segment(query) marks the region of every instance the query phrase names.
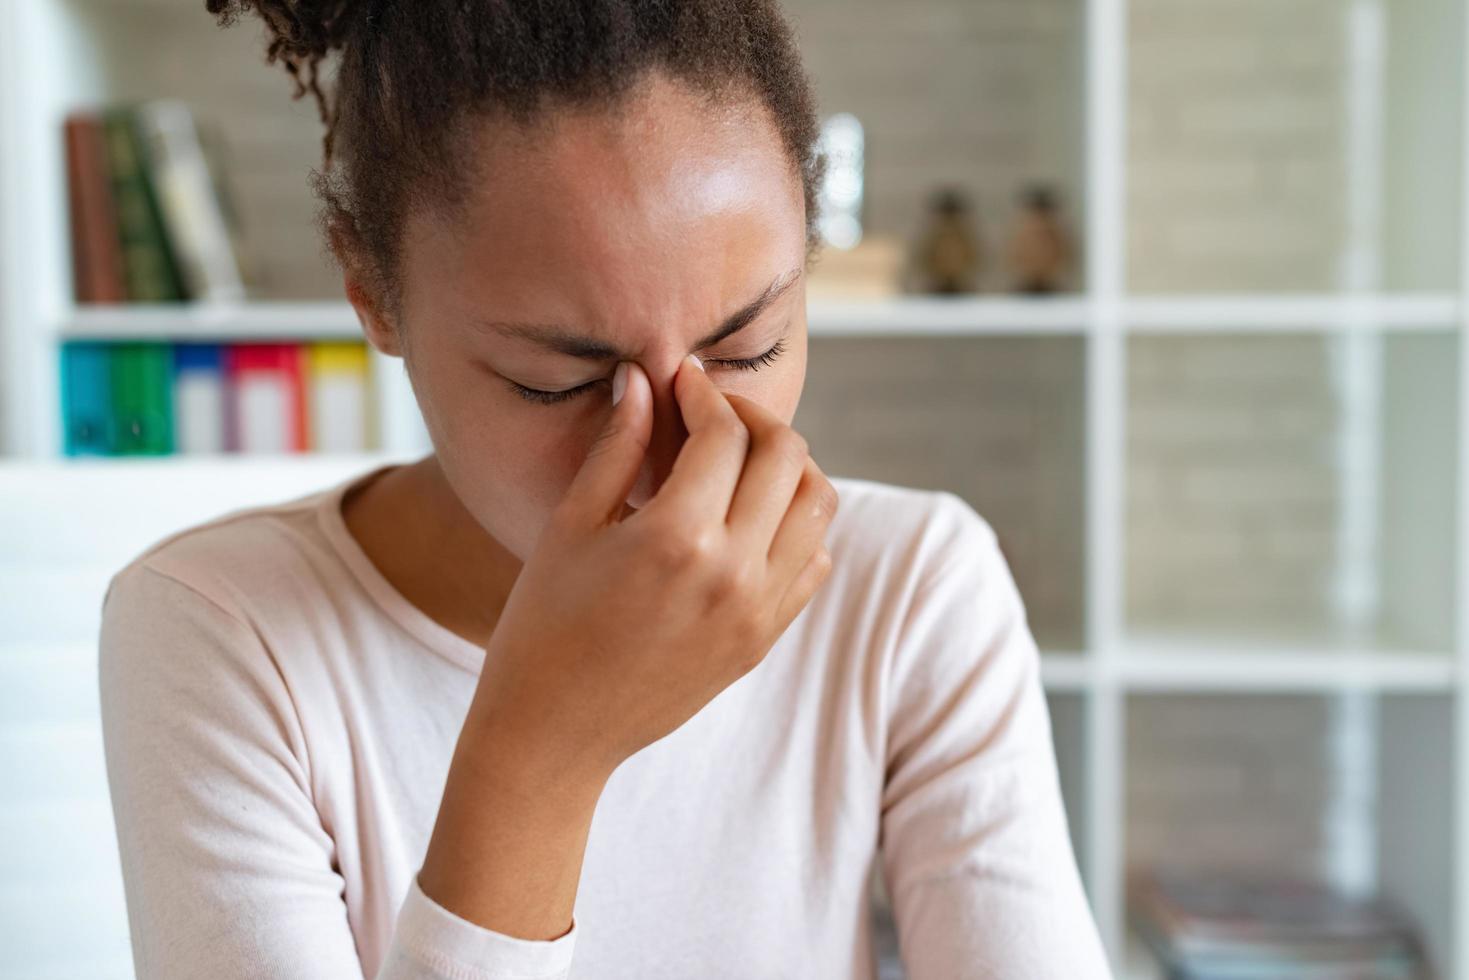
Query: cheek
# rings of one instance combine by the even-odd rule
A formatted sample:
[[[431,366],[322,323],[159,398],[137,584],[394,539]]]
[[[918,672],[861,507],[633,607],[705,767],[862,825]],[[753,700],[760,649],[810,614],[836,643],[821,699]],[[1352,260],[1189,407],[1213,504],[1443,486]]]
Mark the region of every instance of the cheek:
[[[501,489],[503,494],[518,496],[524,512],[548,512],[556,505],[575,476],[602,425],[605,414],[587,410],[579,405],[538,406],[507,392],[509,401],[500,396],[486,397],[481,407],[463,420],[464,437],[460,452],[468,451],[488,462],[493,471],[489,476]]]
[[[508,410],[487,397],[482,408],[458,412],[447,429],[435,437],[436,450],[461,499],[480,524],[503,545],[524,561],[532,551],[536,540],[578,469],[590,440],[565,422],[554,421],[555,411],[542,411],[547,418],[537,421],[534,412]]]
[[[554,408],[546,411],[547,415],[562,415],[557,421],[544,423],[537,437],[535,450],[536,456],[534,468],[544,482],[555,485],[564,490],[581,466],[587,453],[605,421],[605,415],[591,416],[575,411],[558,411]]]

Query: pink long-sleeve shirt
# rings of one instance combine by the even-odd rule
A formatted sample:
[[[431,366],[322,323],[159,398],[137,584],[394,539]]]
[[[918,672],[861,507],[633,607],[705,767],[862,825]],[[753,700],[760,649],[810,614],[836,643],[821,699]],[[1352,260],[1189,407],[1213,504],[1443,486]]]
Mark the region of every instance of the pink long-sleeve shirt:
[[[140,554],[110,580],[100,639],[101,714],[136,966],[141,980],[265,977],[323,980],[530,980],[534,978],[871,978],[870,875],[880,860],[909,978],[1103,978],[1111,976],[1069,842],[1037,652],[1018,593],[989,524],[956,494],[833,477],[843,502],[827,533],[833,572],[763,661],[678,729],[630,758],[611,775],[594,813],[569,933],[550,941],[511,937],[456,917],[416,886],[456,741],[486,653],[410,604],[374,566],[347,529],[340,507],[346,489],[387,469],[382,467],[289,502],[238,511],[167,537]]]

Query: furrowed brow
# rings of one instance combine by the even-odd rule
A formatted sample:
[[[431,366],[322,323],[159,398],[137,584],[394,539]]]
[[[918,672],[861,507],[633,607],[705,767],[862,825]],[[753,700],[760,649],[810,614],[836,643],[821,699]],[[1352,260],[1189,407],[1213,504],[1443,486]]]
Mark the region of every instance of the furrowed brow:
[[[590,360],[614,360],[629,359],[631,355],[617,347],[597,338],[578,333],[568,327],[552,324],[508,321],[476,320],[471,323],[474,328],[528,341],[559,354]],[[802,270],[797,268],[775,278],[761,295],[731,315],[715,330],[696,342],[695,350],[710,347],[736,333],[755,320],[799,279]]]

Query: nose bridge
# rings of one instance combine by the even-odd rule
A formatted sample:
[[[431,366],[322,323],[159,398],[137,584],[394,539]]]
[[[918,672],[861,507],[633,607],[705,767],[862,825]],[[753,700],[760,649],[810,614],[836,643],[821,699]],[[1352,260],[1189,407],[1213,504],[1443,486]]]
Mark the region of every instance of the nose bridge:
[[[674,380],[681,362],[675,361],[671,367],[657,368],[656,373],[643,369],[648,373],[653,395],[653,416],[651,436],[640,479],[646,487],[649,496],[655,494],[667,476],[688,434],[685,427],[674,390]]]

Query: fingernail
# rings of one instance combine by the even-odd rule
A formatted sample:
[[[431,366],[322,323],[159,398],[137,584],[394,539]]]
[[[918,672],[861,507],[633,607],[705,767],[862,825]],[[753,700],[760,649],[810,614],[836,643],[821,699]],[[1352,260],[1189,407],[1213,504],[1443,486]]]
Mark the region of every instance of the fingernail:
[[[687,356],[691,359],[695,366],[699,368],[702,372],[704,370],[702,364],[701,360],[695,355],[691,353],[691,354]]]
[[[628,362],[622,360],[616,367],[612,383],[612,402],[614,406],[619,402],[625,391],[628,371]]]

